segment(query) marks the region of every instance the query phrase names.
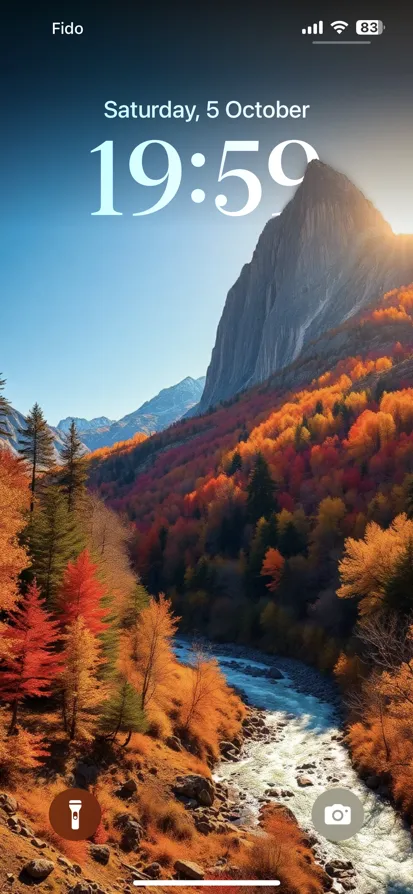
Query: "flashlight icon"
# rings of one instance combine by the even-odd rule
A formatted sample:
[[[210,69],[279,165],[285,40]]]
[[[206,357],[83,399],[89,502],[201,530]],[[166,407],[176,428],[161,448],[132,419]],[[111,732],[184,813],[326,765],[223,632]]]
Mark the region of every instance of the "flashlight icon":
[[[79,830],[79,816],[80,810],[82,806],[82,800],[69,800],[69,808],[71,812],[71,830]]]

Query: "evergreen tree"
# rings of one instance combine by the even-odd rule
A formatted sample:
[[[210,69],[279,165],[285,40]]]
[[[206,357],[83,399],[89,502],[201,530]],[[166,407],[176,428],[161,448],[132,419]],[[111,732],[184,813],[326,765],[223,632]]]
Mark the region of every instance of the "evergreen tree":
[[[263,562],[268,549],[276,547],[278,542],[278,530],[276,514],[274,512],[270,517],[268,521],[264,518],[259,519],[257,523],[248,558],[246,573],[246,583],[248,595],[258,597],[265,594],[265,585],[261,575],[261,571]]]
[[[240,454],[237,449],[233,454],[228,467],[227,474],[229,477],[234,475],[238,471],[242,470],[242,459]]]
[[[4,389],[5,383],[5,379],[2,378],[0,373],[0,437],[9,437],[9,433],[6,426],[4,417],[7,416],[11,409],[10,403],[7,400],[2,393]]]
[[[276,511],[275,484],[270,474],[267,462],[261,453],[257,453],[256,459],[254,467],[250,475],[247,487],[247,506],[249,521],[255,526],[259,519],[264,518],[268,519],[272,512]]]
[[[76,514],[69,512],[66,500],[57,486],[49,485],[42,496],[40,504],[33,515],[29,531],[29,539],[28,543],[32,559],[32,565],[38,583],[49,606],[54,605],[63,577],[68,562],[76,558],[83,546],[83,539]]]
[[[281,553],[285,558],[289,558],[300,553],[305,553],[307,548],[307,542],[305,537],[298,529],[291,519],[286,525],[283,531],[279,533],[278,542],[278,546]]]
[[[150,598],[144,586],[139,581],[133,590],[129,599],[126,604],[124,612],[121,621],[121,626],[127,629],[133,628],[136,624],[141,611],[149,605]]]
[[[63,489],[67,497],[68,509],[72,511],[84,492],[87,474],[86,469],[83,446],[78,436],[76,425],[73,419],[68,430],[64,437],[64,445],[62,450],[63,470],[62,479]]]
[[[128,734],[123,744],[124,748],[129,742],[133,732],[145,732],[146,728],[145,714],[141,706],[142,697],[127,680],[124,675],[118,674],[114,681],[111,693],[101,709],[101,729],[114,740],[120,731]]]
[[[54,463],[53,437],[39,405],[35,403],[31,411],[25,419],[25,426],[19,430],[21,440],[19,451],[23,459],[28,462],[31,468],[31,493],[30,512],[32,515],[34,508],[34,501],[36,486],[36,478],[39,471],[47,470]]]
[[[3,637],[6,648],[6,664],[0,677],[0,692],[2,700],[11,704],[12,712],[9,734],[13,733],[17,725],[18,706],[25,697],[50,695],[51,685],[61,664],[61,658],[50,650],[58,637],[58,626],[45,609],[35,582],[30,587],[26,596],[12,617],[11,623],[3,628]]]

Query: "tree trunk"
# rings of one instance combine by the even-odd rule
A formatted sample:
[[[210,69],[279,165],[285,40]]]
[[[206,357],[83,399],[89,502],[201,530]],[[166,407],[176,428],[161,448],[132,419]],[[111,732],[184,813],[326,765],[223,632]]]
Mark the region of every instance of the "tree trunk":
[[[73,710],[71,726],[70,731],[70,737],[69,735],[70,740],[73,740],[75,736],[76,730],[77,708],[77,699],[75,699],[73,705]]]
[[[125,748],[126,748],[130,741],[132,734],[132,730],[130,730],[127,735],[127,736],[125,740],[123,744],[122,742],[122,747]]]

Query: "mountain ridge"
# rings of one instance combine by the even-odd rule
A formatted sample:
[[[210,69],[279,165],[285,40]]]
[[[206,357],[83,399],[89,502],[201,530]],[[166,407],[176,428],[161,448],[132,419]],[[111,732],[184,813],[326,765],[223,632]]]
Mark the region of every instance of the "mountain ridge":
[[[136,410],[109,425],[98,426],[88,429],[79,430],[80,436],[90,450],[111,446],[119,441],[129,440],[137,433],[150,434],[166,428],[184,416],[186,412],[198,404],[205,384],[205,376],[197,379],[188,376],[176,384],[163,389],[152,398],[146,401]]]
[[[218,327],[216,339],[207,373],[205,388],[197,411],[203,411],[243,390],[268,379],[273,373],[296,360],[307,343],[350,318],[378,295],[413,279],[413,237],[395,235],[379,211],[347,177],[319,161],[308,164],[303,181],[279,217],[270,220],[264,227],[250,262],[243,267],[238,279],[229,291]]]
[[[6,446],[14,455],[18,455],[21,438],[18,430],[25,426],[25,419],[24,415],[11,406],[10,412],[6,414],[2,417],[2,422],[6,428],[8,433],[7,437],[0,437],[0,446]],[[47,425],[53,437],[54,458],[57,465],[61,463],[60,455],[64,445],[64,432],[55,427]],[[89,453],[89,450],[82,440],[82,446],[84,449],[84,453]]]

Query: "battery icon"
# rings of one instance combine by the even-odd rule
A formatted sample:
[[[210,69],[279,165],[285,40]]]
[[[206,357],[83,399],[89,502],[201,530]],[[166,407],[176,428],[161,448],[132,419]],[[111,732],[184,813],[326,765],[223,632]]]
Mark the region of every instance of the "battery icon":
[[[358,20],[356,23],[356,33],[359,35],[367,35],[369,36],[382,34],[385,27],[381,20]]]

